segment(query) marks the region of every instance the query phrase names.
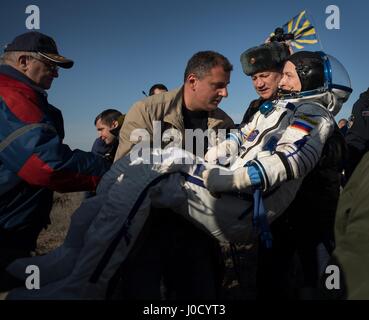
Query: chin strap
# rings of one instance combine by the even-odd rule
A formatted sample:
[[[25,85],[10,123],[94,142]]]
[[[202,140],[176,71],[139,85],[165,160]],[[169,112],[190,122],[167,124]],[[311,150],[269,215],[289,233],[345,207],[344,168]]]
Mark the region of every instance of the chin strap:
[[[272,247],[272,236],[267,218],[267,215],[264,207],[261,190],[257,189],[254,193],[254,202],[253,223],[254,227],[259,228],[260,230],[260,237],[263,244],[268,249]]]

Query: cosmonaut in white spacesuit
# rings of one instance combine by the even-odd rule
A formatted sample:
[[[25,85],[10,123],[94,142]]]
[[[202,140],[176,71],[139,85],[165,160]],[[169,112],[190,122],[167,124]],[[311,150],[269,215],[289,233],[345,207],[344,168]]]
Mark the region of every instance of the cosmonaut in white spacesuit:
[[[221,241],[247,242],[257,226],[266,245],[270,245],[268,223],[282,213],[293,199],[304,177],[317,163],[326,140],[333,131],[334,118],[351,92],[350,81],[346,71],[336,59],[323,53],[305,52],[296,53],[290,56],[284,66],[283,77],[280,83],[281,99],[263,104],[248,125],[229,134],[226,140],[209,150],[206,156],[207,163],[198,158],[196,164],[183,164],[183,158],[194,159],[193,155],[179,149],[169,149],[162,152],[163,163],[157,164],[132,164],[129,156],[117,161],[103,178],[98,188],[96,197],[85,200],[72,217],[71,225],[63,245],[45,256],[17,260],[8,267],[8,272],[19,278],[26,278],[25,267],[31,264],[39,267],[41,276],[41,286],[40,290],[13,289],[9,295],[9,299],[101,299],[105,297],[108,282],[127,256],[148,217],[151,206],[166,207],[183,216]],[[229,169],[217,164],[227,162]]]

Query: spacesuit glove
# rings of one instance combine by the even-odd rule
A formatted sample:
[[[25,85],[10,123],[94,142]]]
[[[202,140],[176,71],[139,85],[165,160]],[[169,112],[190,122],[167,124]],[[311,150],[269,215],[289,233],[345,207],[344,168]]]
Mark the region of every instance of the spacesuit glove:
[[[232,159],[238,155],[238,143],[234,140],[229,139],[225,140],[219,144],[209,149],[205,156],[205,160],[209,163],[214,164],[220,164],[225,165],[229,164],[232,160]]]
[[[247,190],[252,184],[248,172],[247,173],[248,167],[242,167],[232,171],[220,168],[214,168],[209,170],[205,170],[202,175],[206,188],[213,194],[224,192],[242,192]]]

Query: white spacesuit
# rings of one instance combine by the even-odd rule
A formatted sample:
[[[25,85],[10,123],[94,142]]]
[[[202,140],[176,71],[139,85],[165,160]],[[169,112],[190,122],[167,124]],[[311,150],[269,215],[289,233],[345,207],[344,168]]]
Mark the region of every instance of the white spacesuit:
[[[233,131],[227,139],[209,151],[206,158],[210,163],[199,160],[194,165],[182,164],[184,158],[195,159],[193,155],[179,149],[169,149],[162,152],[163,162],[159,164],[132,164],[128,156],[117,161],[103,178],[98,188],[96,197],[85,200],[73,215],[70,228],[63,245],[45,256],[17,260],[8,267],[8,272],[19,278],[26,278],[25,269],[30,264],[38,266],[40,270],[41,289],[37,290],[16,289],[10,292],[9,299],[104,299],[108,283],[128,254],[139,234],[149,214],[151,206],[171,208],[175,213],[180,214],[221,241],[248,242],[254,233],[256,224],[267,234],[267,220],[272,221],[285,210],[293,199],[303,178],[315,165],[319,159],[324,143],[333,130],[334,122],[333,114],[341,107],[336,98],[340,92],[350,92],[341,86],[337,92],[328,84],[326,88],[304,96],[304,93],[262,105],[250,123],[242,129]],[[226,168],[216,164],[226,152],[230,167]],[[333,110],[327,110],[329,104]]]

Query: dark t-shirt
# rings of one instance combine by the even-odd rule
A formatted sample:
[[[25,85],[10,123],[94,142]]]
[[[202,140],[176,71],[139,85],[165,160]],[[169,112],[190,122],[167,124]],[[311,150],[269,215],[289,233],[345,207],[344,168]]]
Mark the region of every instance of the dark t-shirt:
[[[123,272],[124,281],[123,288],[123,294],[125,298],[134,299],[160,299],[160,281],[163,275],[166,290],[166,299],[216,299],[217,291],[221,284],[223,267],[220,248],[217,240],[185,219],[166,208],[153,208],[142,232],[139,241],[136,242]],[[208,111],[191,111],[182,105],[183,124],[186,129],[207,131],[208,127]],[[208,144],[207,138],[198,140],[198,147],[206,151]],[[186,150],[196,154],[196,139],[194,136],[192,146]],[[187,140],[186,146],[190,145]]]
[[[191,111],[187,109],[184,105],[182,108],[182,112],[184,124],[185,129],[189,129],[194,130],[199,129],[205,132],[208,128],[208,112],[204,111]],[[195,154],[196,154],[196,148],[198,147],[202,149],[205,155],[208,145],[208,140],[206,136],[205,139],[196,139],[196,135],[194,135],[193,140],[193,150],[186,150]],[[188,142],[185,147],[189,146]]]

